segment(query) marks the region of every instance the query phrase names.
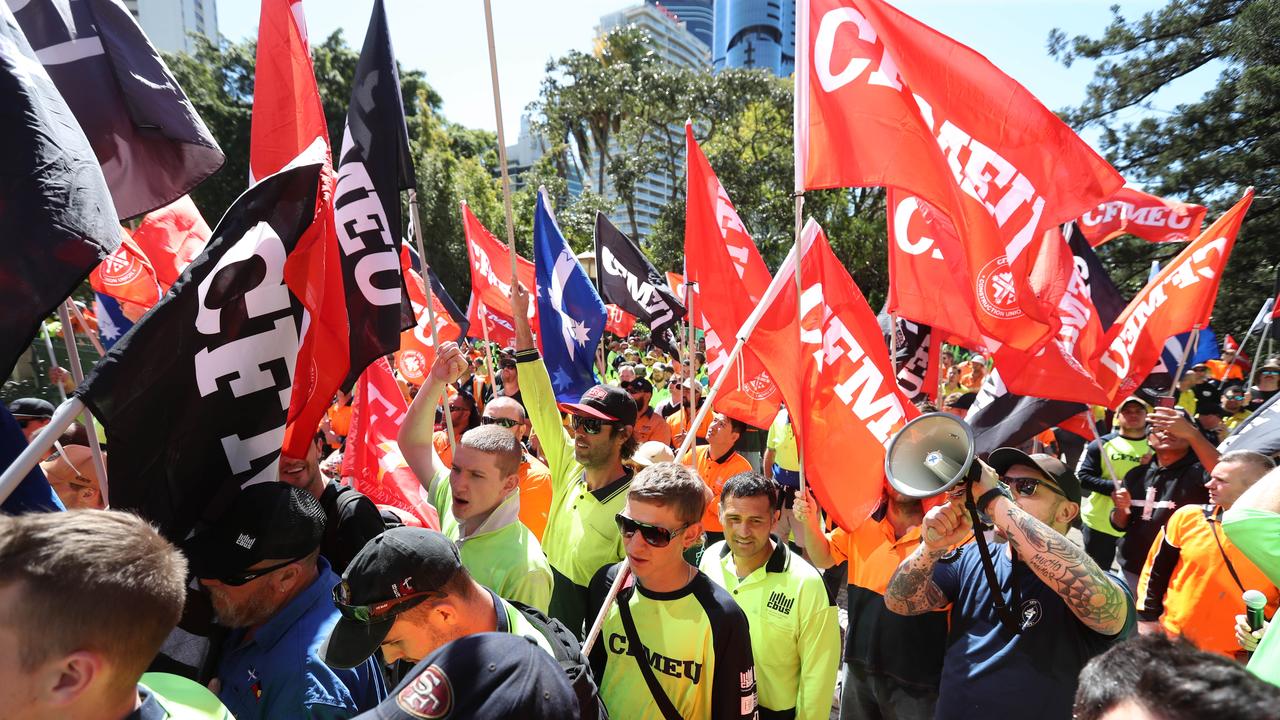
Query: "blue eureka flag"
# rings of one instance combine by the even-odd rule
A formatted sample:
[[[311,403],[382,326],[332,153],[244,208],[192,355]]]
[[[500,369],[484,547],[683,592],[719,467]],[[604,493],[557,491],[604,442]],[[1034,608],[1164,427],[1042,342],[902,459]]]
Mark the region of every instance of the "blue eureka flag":
[[[551,212],[544,188],[539,188],[534,223],[534,247],[539,327],[543,357],[557,399],[562,402],[578,402],[584,392],[597,383],[594,367],[595,354],[606,324],[606,310],[592,283],[562,235]]]
[[[99,338],[105,349],[109,350],[135,323],[126,317],[119,303],[115,298],[95,292],[95,314],[97,318]]]

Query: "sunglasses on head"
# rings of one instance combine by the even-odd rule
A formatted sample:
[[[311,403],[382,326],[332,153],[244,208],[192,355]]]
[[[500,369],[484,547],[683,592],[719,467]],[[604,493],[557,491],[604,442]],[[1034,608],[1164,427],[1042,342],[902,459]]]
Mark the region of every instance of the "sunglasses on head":
[[[483,416],[481,419],[481,425],[491,425],[496,424],[508,429],[514,428],[521,425],[520,421],[511,419]]]
[[[660,526],[639,522],[620,513],[615,515],[615,521],[622,536],[628,539],[638,531],[646,543],[653,547],[660,548],[668,546],[675,535],[690,527],[688,523],[672,530]]]
[[[600,433],[605,425],[609,424],[608,422],[597,418],[592,418],[575,415],[570,415],[570,428],[576,431],[580,429],[588,435],[595,435]]]
[[[1067,496],[1062,491],[1039,478],[1024,478],[1026,477],[1013,478],[1005,477],[1004,480],[1015,492],[1024,497],[1030,497],[1034,495],[1038,486],[1042,486],[1054,493],[1064,498]]]
[[[349,593],[344,583],[340,583],[333,588],[333,599],[335,605],[343,617],[358,623],[367,624],[399,614],[412,608],[431,597],[443,597],[444,593],[437,591],[425,591],[366,605],[351,605],[344,601],[349,599]]]
[[[213,578],[222,584],[232,586],[242,586],[260,577],[264,576],[281,569],[302,559],[302,556],[274,565],[264,568],[241,571],[241,572],[228,574],[222,577]]]

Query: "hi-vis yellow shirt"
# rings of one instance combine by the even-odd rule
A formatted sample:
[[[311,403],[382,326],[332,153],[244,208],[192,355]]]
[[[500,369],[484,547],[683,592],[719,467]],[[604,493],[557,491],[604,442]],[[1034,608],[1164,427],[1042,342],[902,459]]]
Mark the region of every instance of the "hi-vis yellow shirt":
[[[664,720],[636,657],[642,658],[681,718],[705,720],[741,720],[757,718],[756,680],[747,618],[728,592],[699,571],[688,585],[674,592],[654,593],[636,584],[622,589],[608,614],[590,659],[601,697],[612,717],[640,720]],[[589,617],[595,617],[620,566],[603,567],[592,581]],[[630,643],[620,615],[619,603],[628,603],[641,648]]]
[[[797,720],[826,720],[829,716],[841,653],[838,609],[831,603],[821,576],[815,568],[802,560],[797,561],[793,553],[774,536],[775,549],[765,564],[744,578],[738,578],[732,553],[724,541],[711,545],[701,557],[701,569],[714,582],[729,591],[748,618],[758,674],[759,701],[762,708],[772,711],[793,711]]]

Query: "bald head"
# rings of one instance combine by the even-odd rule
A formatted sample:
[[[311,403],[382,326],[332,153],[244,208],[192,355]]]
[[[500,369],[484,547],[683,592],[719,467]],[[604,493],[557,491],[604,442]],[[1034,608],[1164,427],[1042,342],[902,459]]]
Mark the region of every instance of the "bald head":
[[[528,432],[529,423],[527,413],[521,404],[509,397],[496,397],[486,405],[483,414],[485,423],[505,428],[515,435],[517,441],[523,441]]]

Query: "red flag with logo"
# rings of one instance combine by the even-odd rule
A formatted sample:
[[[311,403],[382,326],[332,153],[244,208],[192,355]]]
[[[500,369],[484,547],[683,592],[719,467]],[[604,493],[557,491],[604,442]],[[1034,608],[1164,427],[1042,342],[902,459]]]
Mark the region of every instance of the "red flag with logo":
[[[130,236],[123,226],[120,231],[122,236],[119,247],[94,268],[90,275],[90,284],[95,291],[124,302],[134,303],[148,309],[159,301],[162,291],[156,276],[156,272],[148,258]]]
[[[395,354],[395,367],[404,379],[416,385],[423,383],[434,359],[435,347],[432,342],[431,315],[427,309],[428,300],[425,282],[421,275],[413,269],[408,245],[402,245],[400,256],[401,267],[408,295],[416,320],[414,327],[401,333],[400,348]],[[461,328],[454,320],[437,295],[432,293],[429,299],[434,312],[436,337],[439,342],[457,341],[461,336]]]
[[[608,304],[604,306],[607,314],[605,330],[619,337],[627,337],[631,332],[635,325],[637,320],[635,316],[628,313],[616,305]]]
[[[487,324],[488,339],[503,346],[515,346],[514,324],[510,302],[510,252],[508,246],[499,242],[475,216],[464,202],[462,210],[471,274],[471,298],[468,309],[471,337],[483,338]],[[532,295],[536,293],[536,277],[533,263],[517,255],[517,277]],[[537,302],[529,302],[530,325],[536,336],[537,320]]]
[[[156,277],[165,293],[184,268],[202,252],[212,232],[189,196],[185,195],[172,203],[146,214],[132,234],[133,239],[150,260],[155,270]]]
[[[1095,362],[1098,380],[1111,399],[1109,407],[1115,408],[1139,386],[1156,363],[1167,340],[1172,336],[1207,326],[1225,266],[1254,193],[1250,187],[1242,199],[1215,222],[1173,260],[1132,300],[1106,334]]]
[[[920,414],[898,388],[880,325],[854,281],[831,250],[822,229],[811,219],[802,233],[800,319],[797,331],[797,296],[794,278],[794,254],[787,260],[766,296],[760,321],[749,341],[777,379],[789,408],[801,408],[792,418],[805,461],[806,478],[820,503],[842,528],[853,529],[868,517],[883,495],[885,445],[906,422]]]
[[[1124,183],[1119,174],[1047,108],[979,54],[878,0],[797,0],[796,190],[857,186],[895,186],[920,197],[951,217],[966,252],[966,282],[974,288],[978,305],[977,320],[985,335],[1021,350],[1035,350],[1057,332],[1055,306],[1041,302],[1030,286],[1030,267],[1036,245],[1046,229],[1074,219],[1115,193]]]
[[[728,359],[740,328],[758,304],[771,282],[771,277],[754,243],[696,141],[690,124],[686,124],[687,158],[687,181],[685,241],[685,279],[692,296],[690,309],[696,325],[704,330],[708,370],[713,384],[721,371],[732,373],[712,403],[717,410],[756,427],[767,428],[778,411],[781,396],[756,352],[744,348],[737,362],[730,366]]]
[[[1207,210],[1204,206],[1158,197],[1131,187],[1123,187],[1115,195],[1079,217],[1078,225],[1091,246],[1097,247],[1120,235],[1130,234],[1154,243],[1190,241],[1199,235]]]
[[[351,486],[381,506],[389,506],[407,512],[424,527],[439,530],[440,526],[438,514],[428,501],[427,493],[400,453],[397,440],[399,430],[407,411],[407,405],[386,359],[380,358],[366,368],[356,383],[351,424],[342,461],[342,476]]]
[[[285,283],[309,313],[295,364],[283,453],[289,457],[304,457],[321,418],[350,370],[349,339],[343,278],[334,223],[333,202],[336,179],[332,166],[327,127],[302,23],[300,0],[262,0],[259,26],[250,145],[251,178],[261,180],[300,158],[323,162],[313,222],[285,263]]]

